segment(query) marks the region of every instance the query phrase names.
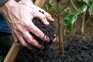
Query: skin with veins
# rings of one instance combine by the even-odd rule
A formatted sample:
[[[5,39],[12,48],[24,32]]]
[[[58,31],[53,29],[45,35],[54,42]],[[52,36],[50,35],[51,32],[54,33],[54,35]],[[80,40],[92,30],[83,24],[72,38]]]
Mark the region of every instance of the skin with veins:
[[[30,32],[37,36],[38,37],[43,40],[44,35],[45,37],[44,41],[47,42],[49,42],[49,37],[42,32],[38,27],[36,27],[32,21],[33,18],[35,17],[41,19],[41,22],[46,25],[49,25],[48,19],[49,20],[53,22],[54,20],[51,16],[51,15],[47,13],[47,12],[40,8],[34,5],[31,0],[22,0],[19,2],[15,2],[14,0],[10,0],[1,7],[0,8],[1,13],[3,13],[3,15],[5,18],[8,24],[9,28],[10,28],[15,41],[15,42],[20,43],[20,45],[25,47],[32,48],[33,45],[34,47],[42,49],[43,47],[43,46],[39,44],[37,40],[33,38],[33,37],[30,33]],[[39,10],[43,11],[44,13],[45,14],[40,13]]]

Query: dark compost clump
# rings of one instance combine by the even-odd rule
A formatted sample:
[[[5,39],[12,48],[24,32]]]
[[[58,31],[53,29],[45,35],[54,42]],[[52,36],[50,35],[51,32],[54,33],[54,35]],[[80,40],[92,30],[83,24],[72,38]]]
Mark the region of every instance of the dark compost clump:
[[[48,50],[52,43],[52,41],[55,38],[55,26],[54,26],[53,22],[51,22],[49,21],[49,25],[45,25],[44,23],[42,23],[40,19],[34,18],[32,21],[35,24],[35,26],[37,26],[44,34],[47,35],[49,38],[50,39],[50,42],[45,42],[43,37],[43,40],[34,35],[33,33],[30,34],[33,36],[40,44],[44,45],[44,49],[43,50],[38,50],[38,49],[35,51],[32,52],[31,51],[27,51],[27,49],[25,51],[23,50],[24,52],[26,51],[26,52],[28,52],[28,55],[30,53],[34,55],[35,53],[39,52],[40,56],[47,56],[45,54],[44,55],[43,54],[41,55],[41,53],[43,53]],[[37,59],[36,62],[43,59]],[[25,49],[23,48],[23,49]],[[45,37],[45,36],[44,36]],[[32,55],[31,55],[32,56]],[[29,59],[29,58],[28,58]],[[45,58],[46,59],[46,58]],[[34,61],[34,60],[33,61]]]
[[[45,48],[49,46],[47,45],[49,45],[53,42],[52,41],[55,37],[55,27],[53,23],[53,22],[48,21],[51,23],[48,25],[46,25],[42,23],[40,19],[34,18],[32,21],[35,25],[36,26],[46,35],[50,38],[50,42],[49,43],[44,41],[45,36],[44,35],[43,40],[39,38],[32,33],[31,34],[39,43],[45,46]]]

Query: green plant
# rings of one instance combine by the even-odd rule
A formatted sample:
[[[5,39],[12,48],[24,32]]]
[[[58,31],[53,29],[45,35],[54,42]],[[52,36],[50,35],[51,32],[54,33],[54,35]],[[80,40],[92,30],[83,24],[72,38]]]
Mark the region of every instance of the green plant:
[[[74,5],[73,0],[70,0],[73,6],[76,10],[76,13],[71,13],[71,12],[65,16],[64,21],[65,21],[65,25],[68,31],[71,31],[73,27],[74,22],[76,21],[80,14],[81,16],[81,13],[83,17],[82,18],[82,23],[81,32],[84,33],[84,29],[86,25],[85,22],[86,18],[85,18],[87,13],[88,15],[89,13],[89,18],[87,20],[88,23],[91,18],[93,14],[93,0],[78,0],[78,2],[82,4],[79,8],[76,8],[75,3]]]
[[[62,18],[62,13],[67,6],[69,2],[69,0],[66,5],[62,6],[61,3],[63,1],[59,0],[51,0],[49,1],[50,5],[49,10],[51,11],[55,11],[55,13],[54,13],[57,19],[56,23],[57,21],[57,32],[59,44],[60,53],[63,57],[64,53],[64,41],[63,43],[64,39],[63,41],[64,33],[64,20]]]
[[[68,0],[66,4],[64,5],[65,6],[61,5],[63,0],[49,0],[49,7],[47,7],[48,11],[53,12],[55,11],[56,12],[52,14],[55,15],[57,20],[56,23],[57,21],[57,32],[59,44],[60,52],[63,56],[64,52],[64,41],[63,43],[64,39],[63,41],[64,33],[64,25],[66,27],[67,31],[70,31],[68,32],[72,31],[74,22],[81,16],[82,16],[81,19],[82,17],[82,21],[81,32],[84,33],[84,28],[85,28],[87,24],[90,20],[92,18],[93,12],[93,0]],[[76,11],[77,12],[72,12],[72,10],[69,6],[68,8],[68,4],[71,3],[71,4]],[[74,2],[75,1],[76,1],[81,5],[77,8]],[[63,19],[62,15],[65,10],[66,14],[64,18]],[[88,19],[86,19],[86,14],[90,14],[89,15]],[[85,20],[87,20],[86,24],[85,25]]]

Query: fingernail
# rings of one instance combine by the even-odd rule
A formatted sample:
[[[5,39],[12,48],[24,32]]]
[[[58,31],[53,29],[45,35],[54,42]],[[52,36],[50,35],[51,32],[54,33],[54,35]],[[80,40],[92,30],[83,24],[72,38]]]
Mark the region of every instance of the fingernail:
[[[49,42],[49,37],[45,36],[44,40],[48,42]]]
[[[53,17],[51,20],[54,21]]]
[[[51,21],[54,21],[54,19],[50,17]]]
[[[53,42],[56,42],[56,38],[55,39],[54,37]]]
[[[39,45],[37,46],[41,49],[45,48],[43,47],[45,46]]]
[[[49,16],[48,18],[52,21],[54,21],[54,19],[53,18]]]
[[[44,24],[49,25],[49,22],[47,21],[44,22],[46,23]]]

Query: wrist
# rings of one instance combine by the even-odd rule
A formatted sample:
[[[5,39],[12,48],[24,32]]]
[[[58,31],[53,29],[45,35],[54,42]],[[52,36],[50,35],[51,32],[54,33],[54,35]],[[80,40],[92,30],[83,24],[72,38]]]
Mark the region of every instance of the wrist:
[[[5,4],[8,0],[0,0],[0,7]]]
[[[7,7],[11,6],[15,6],[16,2],[13,0],[9,0],[2,6],[5,7],[3,6]]]
[[[8,0],[5,4],[0,7],[0,12],[5,12],[6,11],[7,13],[8,9],[12,9],[18,4],[13,0]]]

